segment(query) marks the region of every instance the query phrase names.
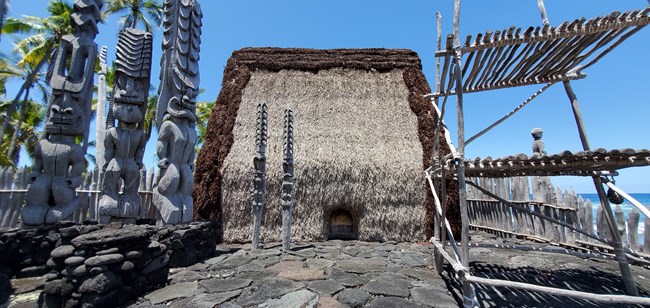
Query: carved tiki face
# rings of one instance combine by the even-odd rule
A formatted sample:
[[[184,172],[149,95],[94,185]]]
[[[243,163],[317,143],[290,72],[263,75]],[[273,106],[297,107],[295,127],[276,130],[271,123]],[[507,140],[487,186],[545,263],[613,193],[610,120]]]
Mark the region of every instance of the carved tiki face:
[[[73,136],[82,135],[84,131],[86,120],[85,114],[81,109],[77,101],[80,98],[74,93],[53,89],[52,96],[52,102],[49,110],[48,111],[48,116],[45,128],[46,132],[50,134],[56,134]]]
[[[142,105],[130,102],[119,101],[115,101],[113,107],[113,113],[116,119],[121,122],[129,124],[137,124],[143,121],[144,117],[142,110]]]
[[[96,46],[92,40],[82,36],[67,35],[63,37],[51,69],[50,85],[52,89],[46,125],[46,132],[50,134],[58,134],[74,136],[87,134],[87,126],[91,111],[90,107],[92,95],[93,71],[96,52]]]
[[[197,121],[195,113],[196,111],[196,106],[195,97],[192,93],[194,91],[189,90],[187,95],[183,95],[180,100],[175,96],[170,99],[167,112],[172,116],[175,117],[188,120],[189,122],[194,123]]]

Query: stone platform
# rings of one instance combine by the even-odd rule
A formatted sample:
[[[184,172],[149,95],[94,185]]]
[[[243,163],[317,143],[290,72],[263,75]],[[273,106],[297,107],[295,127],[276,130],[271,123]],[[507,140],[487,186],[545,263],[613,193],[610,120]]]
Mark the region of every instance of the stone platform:
[[[121,306],[134,308],[155,307],[197,308],[202,307],[295,307],[459,307],[460,287],[453,278],[449,267],[439,276],[433,268],[432,247],[427,243],[377,243],[335,240],[326,242],[295,244],[292,252],[282,254],[280,243],[265,244],[261,250],[252,250],[250,244],[219,244],[212,257],[192,266],[170,269],[168,286],[151,292]],[[475,276],[498,278],[597,293],[624,294],[624,287],[619,275],[617,263],[612,260],[579,257],[549,252],[512,250],[499,248],[471,247],[471,270]],[[474,285],[480,307],[636,307],[605,304],[507,288],[496,288]],[[14,290],[11,307],[35,307],[29,298],[43,287],[44,279],[32,278],[28,280],[11,280]],[[472,243],[507,245],[528,245],[548,249],[554,246],[517,239],[503,239],[481,232],[472,232]],[[642,296],[648,296],[650,288],[650,269],[634,264],[631,268]]]
[[[358,307],[428,307],[435,302],[437,307],[458,307],[443,279],[433,271],[431,246],[423,243],[376,243],[334,240],[334,241],[295,245],[291,253],[281,253],[281,243],[265,245],[261,250],[251,250],[250,245],[218,245],[216,256],[203,262],[187,268],[171,269],[169,286],[150,293],[129,307],[229,307]]]

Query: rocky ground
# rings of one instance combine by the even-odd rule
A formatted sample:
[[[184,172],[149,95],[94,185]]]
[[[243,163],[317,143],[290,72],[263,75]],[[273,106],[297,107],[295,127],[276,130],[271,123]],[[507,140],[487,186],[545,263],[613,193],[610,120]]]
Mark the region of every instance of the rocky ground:
[[[261,250],[251,250],[250,244],[219,244],[213,257],[191,267],[171,269],[168,286],[149,293],[126,306],[135,308],[146,307],[317,307],[458,307],[460,302],[460,288],[448,267],[442,275],[437,275],[433,267],[432,246],[426,243],[375,243],[337,240],[333,241],[294,245],[291,253],[282,253],[278,243],[265,244]],[[618,265],[614,261],[594,258],[583,258],[555,253],[482,247],[473,247],[471,251],[472,271],[474,275],[598,293],[623,294],[624,286],[618,274]],[[497,288],[475,285],[477,299],[482,307],[613,307],[613,305],[506,288]],[[13,293],[11,307],[34,307],[34,299],[42,285],[44,278],[12,280]],[[484,244],[515,245],[532,244],[538,247],[548,247],[548,245],[513,239],[501,239],[485,233],[474,233],[471,241]],[[650,288],[650,270],[640,266],[632,266],[632,271],[642,294],[648,296]]]

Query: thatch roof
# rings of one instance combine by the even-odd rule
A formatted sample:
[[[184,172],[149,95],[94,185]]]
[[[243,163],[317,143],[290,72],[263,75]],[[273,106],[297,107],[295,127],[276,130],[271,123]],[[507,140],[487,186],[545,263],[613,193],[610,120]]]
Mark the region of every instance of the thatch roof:
[[[283,109],[289,106],[295,111],[295,194],[293,238],[297,240],[312,240],[327,239],[329,216],[333,210],[344,209],[351,213],[355,221],[359,238],[366,240],[421,240],[431,235],[432,201],[423,177],[423,170],[430,164],[435,112],[425,94],[430,92],[417,54],[409,50],[359,49],[315,50],[309,49],[247,48],[234,52],[226,67],[221,91],[209,122],[206,141],[198,155],[194,195],[195,218],[221,221],[224,241],[250,241],[252,227],[251,200],[252,178],[251,169],[255,146],[256,105],[265,100],[269,107],[269,139],[267,151],[267,205],[263,220],[262,241],[279,240],[281,221],[280,195],[282,156],[282,125]],[[450,194],[450,202],[454,201],[455,194]]]

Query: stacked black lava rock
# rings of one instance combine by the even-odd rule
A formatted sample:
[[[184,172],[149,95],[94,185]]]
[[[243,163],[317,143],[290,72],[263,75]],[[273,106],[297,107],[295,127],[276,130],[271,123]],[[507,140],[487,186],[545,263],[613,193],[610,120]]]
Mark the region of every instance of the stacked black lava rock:
[[[213,223],[191,223],[184,225],[159,227],[146,225],[133,225],[111,224],[99,230],[77,236],[66,245],[62,245],[53,250],[47,262],[47,267],[51,270],[46,276],[47,281],[38,305],[45,307],[112,307],[166,284],[170,267],[180,267],[192,265],[211,255],[214,251],[216,244],[215,229]]]
[[[51,257],[46,263],[53,271],[46,275],[47,280],[39,304],[48,307],[112,307],[124,300],[143,293],[149,288],[166,283],[169,269],[168,265],[169,257],[167,246],[149,238],[157,232],[155,227],[129,225],[110,225],[101,230],[81,235],[73,239],[70,244],[61,246],[52,251]]]
[[[102,227],[91,223],[83,225],[76,225],[71,222],[63,222],[55,225],[46,226],[35,229],[6,229],[0,230],[0,271],[10,277],[22,278],[40,276],[48,273],[50,269],[46,265],[46,261],[50,258],[50,254],[56,247],[70,243],[73,238],[83,234],[98,230]]]

